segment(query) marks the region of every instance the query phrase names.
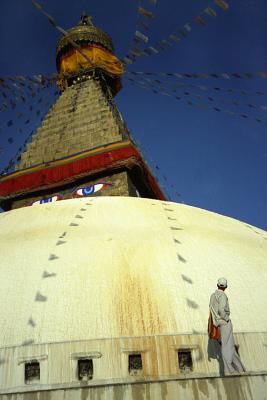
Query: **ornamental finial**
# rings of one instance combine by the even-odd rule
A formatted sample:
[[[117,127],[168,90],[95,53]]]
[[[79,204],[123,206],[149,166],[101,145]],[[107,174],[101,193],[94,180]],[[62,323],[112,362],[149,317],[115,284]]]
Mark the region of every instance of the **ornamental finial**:
[[[78,25],[89,26],[93,26],[92,17],[87,15],[84,11],[83,11],[81,15],[81,19]]]

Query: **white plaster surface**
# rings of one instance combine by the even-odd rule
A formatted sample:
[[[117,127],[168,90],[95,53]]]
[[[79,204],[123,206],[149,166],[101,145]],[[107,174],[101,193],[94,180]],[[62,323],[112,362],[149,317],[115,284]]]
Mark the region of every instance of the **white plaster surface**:
[[[234,332],[267,332],[267,232],[236,220],[206,211],[184,205],[147,199],[114,197],[94,197],[69,200],[23,208],[0,214],[0,308],[0,337],[1,347],[19,345],[27,341],[41,343],[127,336],[162,334],[201,333],[206,332],[210,294],[215,290],[218,277],[225,276],[229,283],[228,293]],[[44,271],[54,276],[43,278]],[[50,260],[52,254],[58,258]],[[65,237],[58,238],[66,231]],[[57,244],[59,240],[66,243]]]

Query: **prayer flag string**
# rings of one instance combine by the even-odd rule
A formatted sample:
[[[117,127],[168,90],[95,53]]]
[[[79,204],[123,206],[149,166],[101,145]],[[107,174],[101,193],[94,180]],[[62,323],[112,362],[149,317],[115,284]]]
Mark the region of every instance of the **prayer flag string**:
[[[33,6],[37,9],[45,16],[46,16],[51,25],[59,31],[63,36],[67,37],[68,40],[71,45],[88,61],[90,65],[94,65],[94,62],[81,50],[81,46],[79,45],[69,37],[68,32],[58,25],[53,17],[46,12],[42,7],[36,0],[32,0],[32,2]]]
[[[267,79],[267,72],[263,71],[256,72],[252,73],[228,73],[225,72],[221,73],[188,73],[166,72],[154,72],[132,71],[125,71],[126,74],[139,75],[157,76],[166,77],[173,77],[181,79],[223,79],[228,80],[233,79],[237,80],[244,79],[250,79],[254,78]]]
[[[146,90],[149,90],[156,94],[159,94],[174,98],[179,101],[184,99],[187,105],[201,109],[209,109],[218,112],[224,112],[232,116],[238,116],[244,119],[246,119],[250,118],[260,123],[264,121],[261,118],[248,115],[247,113],[241,113],[226,109],[219,107],[214,104],[212,107],[210,104],[206,103],[199,103],[201,102],[194,103],[191,98],[188,101],[188,98],[191,94],[188,92],[184,95],[189,96],[186,99],[181,95],[178,96],[174,94],[167,91],[163,91],[161,88],[157,89],[153,89],[153,87],[145,85],[143,84],[142,86],[141,82],[137,82],[132,80],[133,81],[130,81],[131,84]],[[197,97],[197,100],[199,100],[199,97]]]
[[[185,83],[180,80],[174,74],[168,73],[170,74],[160,73],[141,73],[132,71],[124,72],[131,76],[135,77],[139,76],[143,76],[143,80],[144,79],[149,82],[158,82],[158,83],[162,82],[166,83],[175,87],[190,87],[198,89],[202,91],[206,91],[210,90],[218,93],[222,92],[226,92],[229,94],[238,94],[242,96],[247,96],[251,95],[264,96],[265,92],[259,89],[252,92],[246,89],[238,88],[219,87],[218,85],[212,87],[205,85],[201,84]],[[164,79],[171,79],[175,77],[175,82],[168,80],[164,82]],[[158,77],[162,80],[148,78],[147,75],[153,78]]]
[[[168,37],[157,42],[152,46],[146,47],[140,50],[128,53],[123,59],[124,64],[133,64],[139,57],[144,56],[149,56],[161,53],[171,47],[175,44],[178,44],[186,38],[192,31],[195,25],[205,27],[208,25],[207,18],[212,18],[217,17],[217,13],[220,9],[224,11],[229,11],[229,6],[227,2],[223,0],[213,0],[214,7],[207,7],[203,9],[200,13],[188,22],[174,31]],[[150,19],[154,17],[153,13],[148,12],[147,13],[145,9],[143,15]]]
[[[51,87],[54,81],[54,78],[49,78],[44,76],[38,81],[34,79],[35,76],[31,77],[23,76],[16,77],[0,77],[0,94],[3,98],[3,102],[0,105],[0,112],[6,111],[11,108],[15,109],[20,102],[25,103],[29,97],[33,98],[36,97],[41,90]]]
[[[125,56],[121,61],[125,64],[131,64],[137,58],[141,56],[144,49],[144,46],[148,43],[150,39],[148,35],[150,29],[150,25],[151,21],[155,18],[155,14],[152,11],[148,10],[142,6],[139,1],[139,5],[137,9],[138,19],[136,25],[135,33],[133,34],[131,43],[130,48]],[[150,0],[150,5],[156,6],[158,0]]]
[[[47,110],[47,109],[59,94],[59,90],[55,90],[51,84],[50,84],[43,87],[42,89],[50,90],[44,94],[40,90],[33,98],[29,92],[27,97],[25,94],[25,103],[19,106],[15,116],[6,120],[6,122],[2,123],[0,127],[1,143],[0,154],[1,152],[1,167],[2,169],[1,174],[5,174],[11,171],[20,160],[20,154],[24,151],[27,144],[34,131],[36,130],[36,125],[39,126]],[[7,162],[6,160],[14,147],[18,148],[13,157]],[[30,131],[30,132],[23,142],[23,136]]]
[[[172,93],[176,93],[182,90],[184,95],[191,95],[199,99],[207,99],[211,102],[218,101],[223,104],[233,105],[236,107],[241,106],[252,109],[257,109],[261,111],[267,111],[267,105],[261,104],[254,104],[253,100],[248,103],[243,102],[238,99],[226,98],[221,96],[218,98],[213,94],[201,95],[198,93],[191,93],[184,89],[189,87],[195,89],[195,88],[199,89],[198,85],[175,84],[171,84],[171,88],[167,86],[171,83],[157,80],[153,80],[142,76],[142,80],[138,80],[131,78],[127,80],[136,82],[141,85],[146,85],[155,89],[159,88],[160,90],[169,91]],[[229,91],[232,95],[233,90]],[[217,95],[221,93],[216,91]],[[260,95],[264,94],[262,91]]]

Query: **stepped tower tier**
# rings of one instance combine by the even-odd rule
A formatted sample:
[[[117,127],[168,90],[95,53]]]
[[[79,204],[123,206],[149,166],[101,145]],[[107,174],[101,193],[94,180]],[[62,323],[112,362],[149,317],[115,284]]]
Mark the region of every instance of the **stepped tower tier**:
[[[4,176],[0,181],[0,203],[5,210],[30,205],[39,201],[47,202],[53,199],[65,199],[75,197],[80,190],[88,194],[149,197],[147,198],[164,199],[164,196],[137,148],[131,138],[128,130],[114,101],[114,96],[121,87],[120,79],[123,72],[123,65],[114,54],[114,50],[111,38],[103,31],[95,27],[88,16],[82,15],[80,23],[69,31],[57,43],[56,59],[58,74],[58,82],[62,93],[46,115],[41,125],[34,134],[31,142],[23,153],[14,173]]]

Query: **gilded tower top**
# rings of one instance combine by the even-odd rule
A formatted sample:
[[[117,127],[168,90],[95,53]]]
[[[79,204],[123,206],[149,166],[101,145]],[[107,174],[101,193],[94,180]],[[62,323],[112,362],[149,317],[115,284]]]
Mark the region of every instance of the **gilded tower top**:
[[[113,94],[117,93],[121,86],[120,81],[120,77],[123,73],[123,65],[114,53],[114,49],[111,37],[105,32],[94,26],[91,17],[83,13],[80,21],[78,25],[68,30],[66,35],[62,36],[57,43],[56,56],[57,68],[60,78],[59,84],[63,90],[70,84],[76,83],[74,77],[87,73],[95,75],[97,71],[106,76]]]
[[[90,43],[101,46],[111,52],[114,52],[114,48],[113,46],[111,37],[105,32],[94,26],[91,16],[88,16],[84,13],[82,13],[80,23],[79,21],[78,25],[68,30],[68,36],[64,36],[60,38],[57,44],[56,55],[57,53],[57,59],[65,53],[70,45],[70,39],[74,41],[78,44]]]

